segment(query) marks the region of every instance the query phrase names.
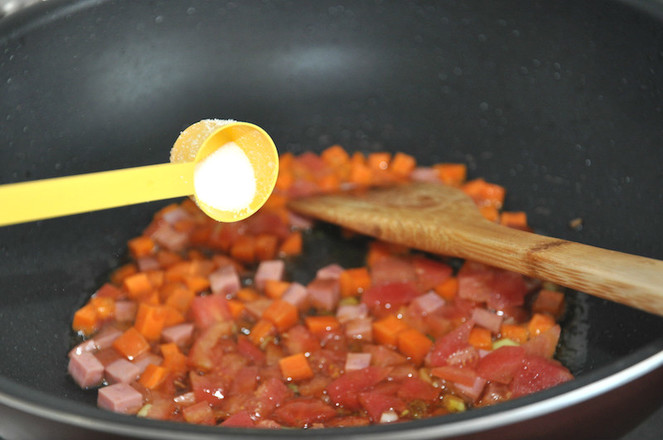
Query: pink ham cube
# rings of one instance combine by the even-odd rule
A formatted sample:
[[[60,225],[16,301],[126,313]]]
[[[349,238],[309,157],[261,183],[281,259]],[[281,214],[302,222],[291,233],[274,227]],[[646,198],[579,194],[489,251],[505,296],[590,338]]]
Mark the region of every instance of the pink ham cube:
[[[303,309],[307,306],[308,292],[307,288],[301,284],[293,282],[284,293],[281,299],[294,305],[299,309]]]
[[[193,334],[194,328],[194,323],[184,323],[168,327],[162,330],[161,336],[165,341],[170,343],[174,343],[179,346],[182,346],[188,342]]]
[[[331,311],[335,309],[340,299],[340,286],[338,280],[330,279],[318,279],[316,278],[307,286],[309,295],[310,305],[318,310]]]
[[[241,288],[241,284],[239,276],[234,266],[229,264],[221,267],[211,274],[210,274],[209,278],[212,294],[233,295]]]
[[[263,290],[267,280],[274,280],[279,281],[283,279],[285,268],[285,264],[283,260],[268,260],[260,263],[256,271],[254,281],[255,285],[259,290]]]
[[[128,383],[137,379],[140,373],[140,368],[124,358],[121,358],[113,362],[106,367],[105,374],[106,379],[110,384],[119,383]]]
[[[330,264],[319,269],[316,274],[316,278],[321,279],[328,279],[337,280],[340,278],[341,274],[344,270],[340,265],[336,264]]]
[[[141,393],[126,383],[118,383],[101,388],[98,392],[98,396],[97,405],[101,408],[120,413],[129,414],[136,414],[143,405],[143,397]]]
[[[88,352],[84,352],[71,356],[68,365],[68,372],[79,386],[83,388],[90,388],[98,385],[103,381],[104,366],[94,355]]]

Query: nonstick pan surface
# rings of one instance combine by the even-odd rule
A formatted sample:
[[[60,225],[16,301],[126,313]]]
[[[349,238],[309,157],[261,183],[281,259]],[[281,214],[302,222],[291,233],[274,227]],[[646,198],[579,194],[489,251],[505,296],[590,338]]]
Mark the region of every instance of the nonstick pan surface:
[[[131,2],[50,0],[0,21],[0,184],[165,162],[171,145],[181,130],[202,118],[232,118],[258,124],[271,134],[281,151],[321,150],[336,142],[351,150],[406,151],[426,165],[442,161],[468,163],[471,177],[481,177],[508,187],[507,209],[526,211],[537,232],[606,248],[663,259],[663,184],[663,5],[658,2],[563,1],[447,2],[361,1]],[[139,233],[165,201],[0,228],[0,437],[11,438],[135,438],[290,437],[293,431],[243,431],[164,423],[122,416],[95,409],[96,393],[79,390],[66,374],[72,314],[125,258],[125,241]],[[617,437],[662,402],[658,391],[663,383],[663,319],[578,293],[571,295],[558,356],[577,374],[577,380],[539,394],[489,408],[413,423],[352,429],[297,432],[301,436],[377,438],[593,438]],[[311,268],[345,254],[329,234],[309,262]],[[568,222],[580,217],[583,229],[571,229]]]

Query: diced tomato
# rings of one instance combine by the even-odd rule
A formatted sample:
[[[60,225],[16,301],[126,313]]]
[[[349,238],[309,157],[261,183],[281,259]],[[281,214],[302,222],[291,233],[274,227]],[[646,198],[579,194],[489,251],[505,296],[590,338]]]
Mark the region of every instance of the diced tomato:
[[[367,392],[359,393],[358,400],[361,405],[367,412],[371,420],[375,423],[380,422],[382,414],[388,411],[393,410],[398,414],[405,410],[406,406],[402,399],[394,395],[388,394],[378,391],[371,391]]]
[[[524,348],[520,346],[503,346],[489,353],[479,360],[477,367],[477,373],[482,377],[488,380],[506,384],[510,383],[516,372],[520,369],[525,358],[526,353]]]
[[[322,423],[336,416],[336,411],[330,406],[317,399],[304,397],[290,400],[275,410],[272,416],[275,421],[284,425],[303,428],[309,426],[314,423]]]
[[[229,384],[222,378],[217,375],[210,374],[200,375],[195,372],[190,372],[189,377],[192,389],[196,398],[196,401],[201,402],[201,401],[211,405],[220,405],[228,392]]]
[[[433,402],[439,397],[439,390],[423,380],[416,377],[406,377],[400,381],[400,386],[397,392],[397,396],[407,402],[411,402],[417,400],[421,400],[425,402]]]
[[[423,291],[427,291],[447,280],[452,274],[452,269],[449,265],[424,257],[415,257],[413,260],[414,269],[417,276],[419,288]]]
[[[474,325],[473,321],[468,321],[447,334],[436,340],[427,358],[427,363],[433,367],[441,366],[451,364],[456,365],[471,364],[477,360],[478,355],[474,349],[469,343],[469,335]]]
[[[256,406],[255,410],[257,415],[262,418],[270,417],[275,408],[283,403],[287,397],[291,396],[291,392],[281,380],[274,378],[269,378],[259,385],[259,386],[255,393],[255,399],[254,401]]]
[[[414,265],[408,260],[404,258],[393,256],[386,256],[372,263],[370,270],[371,279],[373,284],[404,283],[416,283],[418,278]]]
[[[561,329],[559,325],[554,325],[554,326],[540,334],[535,336],[530,339],[522,346],[527,353],[531,355],[536,355],[548,358],[552,358],[555,352],[561,333]]]
[[[231,389],[230,390],[233,395],[245,393],[251,393],[255,391],[259,374],[259,370],[258,367],[252,366],[245,366],[238,371],[232,381]]]
[[[250,428],[255,426],[255,421],[251,417],[248,411],[244,410],[233,414],[220,424],[220,426],[246,428]]]
[[[208,403],[203,401],[197,403],[190,406],[186,407],[182,410],[183,415],[185,420],[189,423],[208,425],[214,425],[216,421],[212,410]]]
[[[455,390],[471,402],[475,402],[481,395],[484,389],[487,382],[485,379],[477,375],[472,385],[466,385],[458,382],[454,383]]]
[[[524,304],[524,297],[527,292],[527,286],[522,275],[473,262],[466,262],[460,270],[458,274],[458,283],[459,281],[458,294],[459,297],[477,302],[485,302],[490,309],[501,310],[507,307],[518,306]]]
[[[248,359],[255,364],[262,365],[265,361],[265,353],[248,340],[246,336],[240,335],[237,340],[237,350],[240,354]]]
[[[344,374],[330,383],[327,388],[327,392],[334,404],[341,405],[350,410],[356,410],[360,408],[360,403],[357,397],[359,393],[372,387],[387,377],[389,370],[388,368],[371,366],[364,369],[352,371]]]
[[[213,350],[215,346],[223,336],[229,335],[232,329],[232,325],[229,321],[213,325],[205,330],[196,340],[192,346],[188,355],[190,364],[204,370],[210,370],[216,363],[217,353]]]
[[[215,323],[226,321],[232,319],[232,315],[228,307],[227,300],[222,294],[211,294],[210,295],[198,296],[195,297],[191,304],[190,311],[197,328],[205,329]]]
[[[364,345],[364,352],[371,353],[371,364],[380,367],[387,367],[402,364],[408,361],[406,357],[394,350],[383,345]]]
[[[471,387],[474,385],[477,375],[476,371],[470,367],[465,368],[446,365],[445,366],[435,367],[431,369],[431,374],[444,380]]]
[[[362,296],[362,300],[376,316],[381,317],[389,313],[392,313],[397,310],[402,306],[407,304],[420,294],[413,282],[392,282],[384,284],[373,284]]]
[[[557,361],[534,355],[528,355],[523,362],[521,367],[516,373],[510,385],[510,389],[514,398],[537,392],[565,382],[571,380],[573,377],[569,371]]]

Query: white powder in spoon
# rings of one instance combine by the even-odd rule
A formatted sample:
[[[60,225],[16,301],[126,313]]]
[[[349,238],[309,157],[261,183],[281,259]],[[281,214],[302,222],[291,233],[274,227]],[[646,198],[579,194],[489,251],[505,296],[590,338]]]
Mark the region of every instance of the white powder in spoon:
[[[254,169],[244,151],[235,142],[228,142],[209,155],[196,165],[194,172],[194,186],[196,197],[199,201],[213,208],[223,211],[238,211],[248,207],[255,197],[256,191],[256,181]]]

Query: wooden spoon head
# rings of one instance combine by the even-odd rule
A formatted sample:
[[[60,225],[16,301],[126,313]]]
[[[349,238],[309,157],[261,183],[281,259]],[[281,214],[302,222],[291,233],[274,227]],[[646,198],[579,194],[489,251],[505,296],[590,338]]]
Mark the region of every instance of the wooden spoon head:
[[[340,225],[355,231],[388,241],[425,250],[432,239],[437,242],[446,238],[461,226],[485,221],[470,198],[459,189],[441,184],[429,183],[411,183],[394,186],[374,188],[369,190],[307,197],[291,201],[289,207],[298,213]],[[456,253],[449,250],[449,256]],[[436,250],[440,251],[438,243]]]

